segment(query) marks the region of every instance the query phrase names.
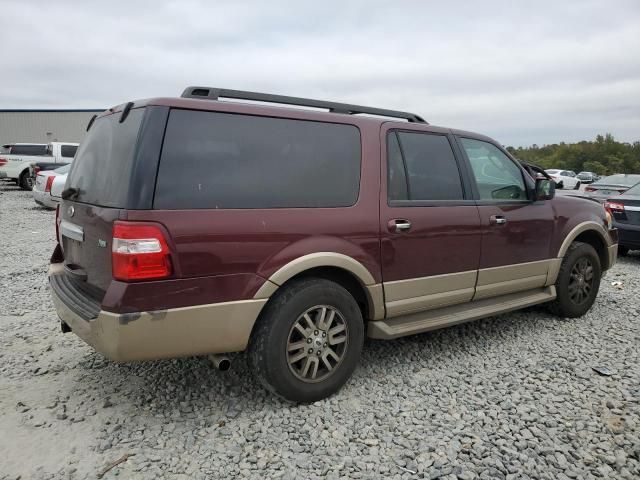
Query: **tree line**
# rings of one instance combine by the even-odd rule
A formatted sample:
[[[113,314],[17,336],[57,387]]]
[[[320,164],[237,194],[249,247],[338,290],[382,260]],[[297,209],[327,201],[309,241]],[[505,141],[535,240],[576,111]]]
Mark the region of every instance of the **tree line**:
[[[577,173],[581,171],[587,171],[594,172],[600,175],[609,175],[619,173],[640,173],[640,140],[633,143],[624,143],[616,141],[611,134],[597,136],[595,141],[583,141],[571,144],[563,143],[547,145],[540,147],[535,144],[529,147],[507,147],[508,151],[518,159],[536,164],[546,169],[554,168],[573,171]]]

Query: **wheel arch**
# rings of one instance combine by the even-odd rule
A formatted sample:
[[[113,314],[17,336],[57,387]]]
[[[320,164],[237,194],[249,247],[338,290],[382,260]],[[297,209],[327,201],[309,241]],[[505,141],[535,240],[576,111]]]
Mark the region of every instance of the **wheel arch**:
[[[562,243],[555,260],[549,271],[547,285],[555,283],[560,267],[562,260],[565,256],[571,244],[576,241],[582,242],[591,245],[596,251],[600,260],[601,265],[603,272],[611,267],[611,260],[609,256],[609,249],[611,242],[607,240],[608,234],[603,226],[593,221],[585,221],[575,226],[567,235]]]
[[[271,275],[254,296],[254,298],[269,298],[278,290],[294,279],[313,277],[322,278],[336,282],[352,294],[362,309],[363,318],[373,320],[384,318],[384,302],[382,284],[376,283],[373,276],[366,267],[352,257],[334,252],[319,252],[300,257],[286,264]]]

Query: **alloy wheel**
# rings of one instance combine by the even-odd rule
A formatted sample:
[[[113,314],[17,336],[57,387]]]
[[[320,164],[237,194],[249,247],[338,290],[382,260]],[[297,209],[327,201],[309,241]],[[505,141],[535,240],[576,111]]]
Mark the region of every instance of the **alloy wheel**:
[[[569,297],[572,302],[577,305],[581,304],[588,299],[593,287],[594,279],[594,269],[590,259],[586,257],[581,257],[576,261],[571,270],[568,289],[569,293]]]
[[[348,327],[343,315],[334,307],[326,305],[318,305],[308,309],[296,319],[289,333],[287,344],[287,361],[290,369],[296,378],[304,382],[311,383],[321,382],[331,376],[337,369],[346,354],[348,343]]]

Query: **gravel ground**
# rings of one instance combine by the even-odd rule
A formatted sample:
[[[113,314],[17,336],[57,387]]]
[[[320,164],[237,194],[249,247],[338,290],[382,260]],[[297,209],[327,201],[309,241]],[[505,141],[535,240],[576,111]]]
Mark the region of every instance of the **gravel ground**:
[[[556,319],[540,308],[506,315],[391,342],[366,342],[362,362],[351,381],[336,396],[312,405],[293,406],[268,395],[250,378],[243,355],[237,357],[230,372],[216,372],[204,358],[119,365],[106,360],[72,334],[62,335],[49,297],[45,272],[54,243],[54,213],[36,207],[29,194],[0,181],[0,293],[0,478],[96,478],[112,461],[131,455],[102,478],[306,478],[390,478],[497,479],[640,478],[640,335],[638,327],[640,254],[622,259],[604,280],[596,305],[585,317],[572,320]],[[601,377],[591,367],[607,366],[614,374]]]

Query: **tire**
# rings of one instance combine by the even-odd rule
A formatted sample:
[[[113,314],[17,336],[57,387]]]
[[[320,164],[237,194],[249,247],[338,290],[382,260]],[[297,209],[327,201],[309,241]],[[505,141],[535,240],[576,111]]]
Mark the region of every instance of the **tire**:
[[[324,279],[308,278],[293,281],[278,291],[266,305],[254,329],[249,344],[249,361],[254,374],[266,389],[292,402],[312,402],[326,398],[340,389],[348,380],[358,364],[364,339],[364,324],[360,308],[350,293],[338,284]],[[322,308],[326,308],[325,322],[331,320],[329,325],[321,325]],[[311,330],[307,318],[317,326]],[[330,348],[339,359],[328,353]],[[339,343],[331,345],[330,337]],[[345,325],[341,332],[337,332],[341,325]],[[333,367],[330,371],[325,362]],[[295,345],[306,345],[299,349]],[[345,341],[340,341],[344,335]]]
[[[551,311],[555,314],[564,317],[573,318],[582,316],[590,309],[594,302],[598,292],[602,273],[598,254],[591,245],[580,242],[572,242],[562,262],[555,285],[557,297],[549,306]]]
[[[557,188],[561,189],[565,188],[564,187],[563,181],[559,181],[561,182],[558,182],[556,186],[557,186]]]
[[[574,189],[575,190],[579,190],[580,186],[581,186],[581,182],[578,181],[575,186]]]
[[[625,246],[619,245],[618,246],[618,254],[621,256],[625,256],[629,254],[630,248]]]
[[[19,178],[18,184],[21,189],[24,190],[31,191],[32,189],[32,181],[28,170],[24,170],[21,174]]]

